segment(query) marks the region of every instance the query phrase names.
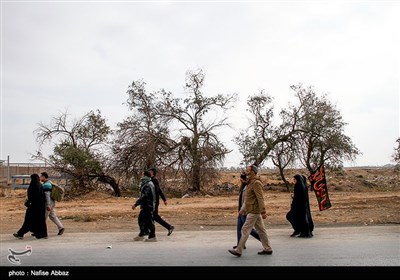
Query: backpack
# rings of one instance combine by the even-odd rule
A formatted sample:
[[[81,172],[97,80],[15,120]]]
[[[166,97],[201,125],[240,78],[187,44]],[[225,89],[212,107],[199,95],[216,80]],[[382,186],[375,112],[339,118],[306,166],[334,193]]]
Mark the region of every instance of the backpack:
[[[64,188],[52,182],[51,198],[55,201],[59,202],[60,201],[63,199],[64,195]]]

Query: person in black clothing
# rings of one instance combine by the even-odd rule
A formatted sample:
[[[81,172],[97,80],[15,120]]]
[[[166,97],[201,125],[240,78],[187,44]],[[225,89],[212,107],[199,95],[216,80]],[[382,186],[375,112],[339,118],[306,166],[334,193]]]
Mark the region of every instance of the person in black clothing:
[[[286,216],[287,219],[291,224],[294,230],[291,236],[292,237],[296,236],[300,237],[309,238],[313,236],[314,224],[312,219],[309,201],[308,189],[302,175],[298,174],[294,176],[294,193],[292,197],[291,209]]]
[[[247,185],[247,177],[246,173],[242,172],[240,176],[240,179],[241,183],[239,191],[238,208],[238,213],[239,213],[242,208],[244,208],[243,205],[246,187]],[[241,236],[241,231],[244,224],[246,220],[246,215],[242,215],[238,214],[237,221],[237,244],[239,243]],[[253,228],[250,234],[252,236],[258,240],[260,241],[260,238],[256,230]],[[237,245],[236,245],[232,247],[234,248],[232,249],[237,249]]]
[[[24,234],[30,231],[37,239],[43,238],[47,238],[46,214],[45,197],[42,185],[40,182],[40,178],[38,174],[31,174],[30,177],[30,182],[29,186],[27,190],[27,199],[24,205],[27,207],[23,224],[17,232],[13,234],[16,238],[23,239]]]
[[[306,213],[307,217],[306,218],[308,226],[308,230],[306,230],[304,235],[300,235],[300,237],[312,237],[313,235],[314,225],[313,220],[311,215],[311,211],[309,199],[309,191],[311,191],[311,187],[308,187],[307,184],[307,180],[306,176],[302,175],[303,183],[304,181],[305,190],[306,208]]]
[[[166,197],[160,187],[158,179],[156,178],[157,170],[155,167],[148,169],[149,173],[150,171],[151,179],[155,187],[155,209],[153,213],[154,221],[158,223],[168,230],[168,236],[172,234],[174,227],[163,219],[162,218],[158,213],[159,201],[161,197],[162,201],[163,199],[164,205],[167,205],[167,201]]]
[[[138,218],[138,222],[140,230],[139,234],[134,239],[134,241],[139,241],[143,240],[146,234],[149,238],[144,240],[146,241],[154,242],[157,241],[155,233],[155,228],[153,214],[155,207],[155,188],[153,183],[150,177],[150,172],[146,170],[143,175],[140,181],[140,196],[132,207],[133,210],[140,205],[140,212]]]

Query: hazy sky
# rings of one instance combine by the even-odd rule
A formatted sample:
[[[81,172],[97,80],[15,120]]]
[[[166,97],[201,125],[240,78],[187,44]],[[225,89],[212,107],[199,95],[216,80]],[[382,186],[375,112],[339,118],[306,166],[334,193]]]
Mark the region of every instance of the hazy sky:
[[[390,163],[396,140],[399,136],[399,99],[400,1],[330,1],[218,1],[154,1],[150,2],[64,1],[1,1],[1,144],[0,159],[5,160],[10,156],[10,162],[30,162],[30,155],[38,148],[33,132],[40,122],[49,123],[51,118],[67,110],[74,117],[80,117],[91,110],[99,109],[113,128],[129,114],[128,107],[123,104],[127,99],[127,88],[135,80],[144,79],[150,92],[162,88],[184,98],[185,74],[187,70],[203,69],[206,75],[204,91],[206,95],[238,93],[239,99],[229,117],[234,129],[221,131],[221,137],[228,147],[235,150],[226,160],[225,166],[237,166],[241,158],[232,139],[246,124],[245,110],[247,97],[263,89],[274,97],[277,110],[295,100],[289,85],[301,83],[306,86],[313,86],[318,93],[328,93],[328,97],[337,106],[347,124],[345,132],[363,154],[345,166],[380,165]]]

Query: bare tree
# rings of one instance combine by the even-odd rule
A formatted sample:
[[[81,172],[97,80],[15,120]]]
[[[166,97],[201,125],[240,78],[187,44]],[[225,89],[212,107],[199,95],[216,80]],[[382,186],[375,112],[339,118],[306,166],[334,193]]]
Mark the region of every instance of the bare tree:
[[[112,146],[113,154],[113,168],[129,178],[133,175],[137,180],[140,176],[142,171],[147,168],[153,166],[165,167],[172,165],[175,157],[173,157],[173,150],[180,145],[171,139],[169,129],[167,125],[160,117],[155,103],[157,94],[146,92],[144,81],[140,80],[132,82],[127,91],[128,95],[127,104],[132,115],[128,117],[122,122],[118,124],[118,128],[115,133],[115,138]]]
[[[275,165],[279,167],[282,175],[284,167],[298,160],[311,172],[325,162],[332,166],[339,166],[345,160],[352,160],[360,153],[349,137],[344,134],[344,128],[346,124],[342,119],[340,113],[325,95],[319,98],[312,87],[304,88],[301,84],[290,88],[295,92],[298,104],[290,105],[285,109],[281,110],[280,114],[281,120],[280,125],[273,126],[273,109],[272,98],[263,92],[255,96],[251,96],[248,102],[249,110],[252,115],[250,126],[246,131],[242,132],[235,139],[246,162],[251,161],[259,166],[267,157],[272,157]]]
[[[203,182],[213,169],[223,162],[226,154],[230,152],[224,145],[215,133],[216,130],[224,126],[228,126],[226,117],[218,118],[207,117],[211,110],[215,108],[223,109],[224,112],[231,108],[231,103],[236,99],[236,95],[229,95],[225,96],[220,94],[212,97],[208,97],[204,96],[201,90],[204,84],[205,75],[201,69],[196,71],[188,71],[186,75],[186,83],[185,88],[187,91],[188,97],[183,100],[179,98],[173,98],[171,94],[164,92],[161,100],[157,105],[159,115],[165,122],[177,127],[179,131],[176,136],[180,145],[177,150],[178,162],[178,168],[184,172],[188,179],[192,190],[196,191],[200,190]]]
[[[398,146],[394,148],[393,159],[397,164],[400,164],[400,136],[396,141],[397,145]]]
[[[133,115],[119,123],[113,147],[115,170],[132,174],[137,174],[149,166],[156,165],[160,168],[183,172],[192,190],[199,191],[203,183],[209,178],[217,164],[222,162],[228,151],[221,142],[215,132],[218,128],[228,125],[225,118],[211,120],[211,117],[207,118],[208,113],[215,108],[229,109],[229,104],[234,100],[234,96],[228,96],[218,95],[214,97],[204,97],[201,91],[204,81],[204,72],[200,70],[196,72],[187,72],[186,83],[185,87],[189,96],[185,99],[174,98],[171,92],[167,92],[163,89],[156,92],[147,92],[143,80],[134,81],[127,91],[129,96],[127,104]],[[175,129],[171,134],[171,127]]]
[[[73,177],[78,182],[75,186],[81,190],[90,187],[91,181],[96,180],[108,184],[112,187],[116,196],[121,196],[119,187],[115,179],[111,176],[107,174],[106,158],[104,156],[106,147],[107,139],[110,133],[110,129],[99,110],[96,112],[91,111],[80,118],[74,121],[69,122],[67,111],[53,118],[49,125],[39,123],[39,127],[35,131],[39,149],[36,157],[46,160],[53,168],[61,173],[67,174]],[[41,149],[46,142],[54,142],[54,153],[46,159],[41,155]]]

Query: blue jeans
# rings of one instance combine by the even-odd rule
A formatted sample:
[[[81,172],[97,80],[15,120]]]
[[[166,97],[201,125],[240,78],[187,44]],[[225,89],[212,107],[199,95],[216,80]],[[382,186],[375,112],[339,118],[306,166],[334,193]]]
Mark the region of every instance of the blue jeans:
[[[246,220],[246,215],[238,215],[237,226],[237,244],[238,244],[241,237],[241,230]],[[258,240],[260,241],[260,238],[258,234],[254,228],[253,228],[250,234],[252,236]]]

